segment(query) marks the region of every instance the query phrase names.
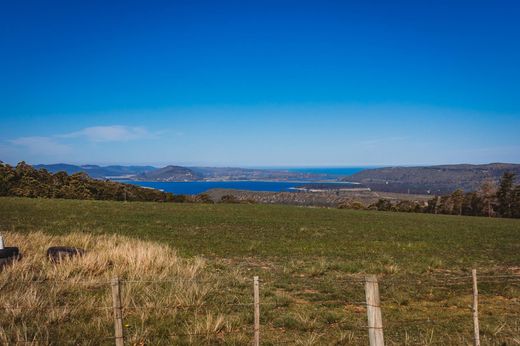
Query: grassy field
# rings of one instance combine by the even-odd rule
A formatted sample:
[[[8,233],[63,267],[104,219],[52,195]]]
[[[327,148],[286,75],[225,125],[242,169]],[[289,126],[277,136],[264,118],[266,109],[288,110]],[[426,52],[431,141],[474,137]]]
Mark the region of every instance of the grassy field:
[[[54,241],[59,241],[71,233],[96,237],[111,234],[159,243],[173,249],[189,261],[202,260],[205,264],[201,275],[211,284],[201,298],[207,305],[189,313],[174,311],[157,319],[130,309],[126,312],[129,338],[137,343],[142,339],[151,344],[172,343],[248,344],[251,334],[252,311],[250,305],[233,305],[228,302],[251,302],[252,275],[260,275],[262,300],[262,337],[264,344],[366,344],[366,309],[361,303],[364,299],[363,283],[359,280],[366,273],[378,274],[380,278],[386,344],[472,344],[470,269],[477,268],[481,277],[481,330],[484,344],[520,344],[520,282],[510,275],[520,274],[520,221],[504,219],[290,207],[273,205],[126,203],[112,202],[0,198],[0,230],[9,241],[10,237],[27,237],[34,233],[58,236]],[[12,333],[13,322],[3,315],[3,333]],[[192,323],[204,316],[205,326],[202,332]],[[100,330],[110,326],[110,315],[105,322],[98,322]],[[52,337],[60,337],[53,330],[50,324],[45,332]],[[76,317],[72,316],[62,324],[74,325]],[[27,331],[29,339],[33,331],[30,327]],[[22,252],[26,245],[19,242]]]

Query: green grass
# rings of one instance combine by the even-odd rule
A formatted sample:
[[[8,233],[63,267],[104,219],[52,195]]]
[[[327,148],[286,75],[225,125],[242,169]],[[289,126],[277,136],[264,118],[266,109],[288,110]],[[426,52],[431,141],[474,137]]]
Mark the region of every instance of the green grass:
[[[345,271],[385,272],[385,266],[397,265],[405,272],[420,273],[436,267],[447,269],[466,270],[474,266],[485,268],[518,265],[520,261],[520,220],[437,215],[290,207],[273,205],[123,203],[113,202],[2,198],[0,202],[0,228],[10,230],[22,231],[40,230],[54,234],[65,234],[74,230],[91,233],[114,233],[164,242],[176,248],[184,255],[200,255],[223,258],[236,258],[251,257],[273,261],[299,260],[313,262],[318,257]]]
[[[470,343],[472,337],[470,304],[471,280],[459,280],[475,267],[483,275],[518,273],[520,265],[520,220],[312,208],[271,205],[128,203],[117,202],[0,198],[0,231],[32,232],[39,231],[58,235],[76,231],[97,234],[114,233],[165,243],[175,248],[184,256],[203,256],[209,260],[210,270],[238,274],[247,279],[257,274],[263,279],[262,292],[264,300],[278,303],[274,308],[264,307],[262,313],[264,342],[276,344],[282,341],[314,341],[318,344],[356,344],[366,340],[364,307],[348,303],[365,300],[362,283],[350,283],[350,279],[366,273],[379,274],[388,344]],[[482,282],[482,335],[487,344],[520,343],[520,310],[518,282]],[[250,288],[247,283],[235,286],[231,285],[222,296],[222,300],[235,297],[250,299]],[[248,324],[249,312],[240,315]],[[334,301],[328,305],[317,301]],[[420,319],[415,323],[405,321]]]

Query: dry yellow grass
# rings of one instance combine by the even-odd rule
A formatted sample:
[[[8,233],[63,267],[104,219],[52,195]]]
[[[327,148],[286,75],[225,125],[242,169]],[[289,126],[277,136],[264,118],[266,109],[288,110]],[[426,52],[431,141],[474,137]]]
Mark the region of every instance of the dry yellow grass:
[[[147,242],[115,235],[91,235],[77,232],[62,236],[54,236],[38,232],[25,233],[3,232],[8,244],[21,246],[24,256],[22,260],[4,268],[0,274],[0,345],[113,345],[113,314],[110,282],[113,277],[120,277],[123,283],[122,296],[126,345],[189,345],[210,344],[245,345],[250,343],[251,337],[252,310],[249,304],[250,283],[246,274],[230,263],[214,261],[209,264],[199,257],[191,258],[180,257],[171,247],[157,243]],[[288,342],[297,345],[355,345],[366,340],[364,307],[355,305],[356,312],[323,306],[317,306],[308,301],[294,298],[287,292],[263,283],[262,300],[268,304],[262,307],[263,324],[262,333],[264,344],[271,345]],[[82,247],[88,251],[84,256],[67,259],[56,265],[46,258],[46,248],[57,245]],[[505,334],[505,339],[514,343],[519,341],[510,335],[518,333],[518,326],[507,320],[482,337],[483,341],[495,345],[498,334]],[[405,335],[404,344],[431,344],[434,336],[443,330],[419,330]],[[450,344],[470,344],[471,340],[466,333],[444,332],[442,338]],[[387,329],[387,344],[401,344],[392,341],[395,329],[390,322]],[[394,314],[392,303],[388,301],[384,313],[388,322]],[[322,272],[325,264],[318,261],[311,271]],[[471,303],[464,296],[457,301],[465,306]],[[482,297],[483,313],[491,305]],[[414,305],[410,308],[421,309],[424,305]],[[488,327],[489,323],[482,323],[483,331]],[[362,284],[356,290],[362,295]],[[305,290],[309,295],[319,291]],[[348,330],[340,330],[344,324]]]
[[[123,303],[125,310],[125,329],[127,341],[133,344],[154,343],[169,343],[173,340],[189,342],[195,338],[217,338],[218,332],[233,327],[223,314],[215,313],[201,313],[197,310],[218,286],[219,280],[204,270],[205,264],[201,258],[186,259],[179,257],[173,249],[164,245],[116,236],[101,235],[97,236],[75,233],[63,236],[52,236],[38,232],[26,234],[3,233],[10,245],[17,245],[23,248],[23,260],[6,267],[0,274],[0,306],[3,310],[0,327],[0,344],[113,344],[111,338],[113,334],[110,279],[117,276],[124,280]],[[82,247],[87,250],[85,256],[68,259],[55,265],[46,258],[46,248],[57,245]],[[199,317],[193,318],[194,312]]]

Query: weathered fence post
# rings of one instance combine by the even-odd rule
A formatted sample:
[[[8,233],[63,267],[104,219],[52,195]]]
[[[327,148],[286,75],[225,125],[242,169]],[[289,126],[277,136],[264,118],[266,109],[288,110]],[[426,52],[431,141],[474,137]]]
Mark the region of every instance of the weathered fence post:
[[[259,346],[260,344],[260,313],[259,292],[259,280],[258,276],[254,276],[254,338],[253,345],[255,346]]]
[[[370,346],[384,346],[383,327],[380,300],[378,283],[376,275],[367,275],[365,279],[365,288],[367,309],[369,342]]]
[[[477,276],[476,269],[472,269],[473,293],[473,307],[472,309],[473,313],[474,335],[474,346],[480,346],[479,326],[478,311],[478,297]]]
[[[121,300],[121,296],[120,281],[118,277],[114,277],[111,282],[112,293],[114,314],[115,343],[116,346],[124,346],[123,323],[122,307]]]

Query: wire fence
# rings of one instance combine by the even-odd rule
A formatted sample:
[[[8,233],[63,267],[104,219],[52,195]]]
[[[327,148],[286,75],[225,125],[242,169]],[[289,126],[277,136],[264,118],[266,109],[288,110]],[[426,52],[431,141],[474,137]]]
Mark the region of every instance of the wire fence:
[[[171,292],[170,299],[154,299],[153,289],[146,297],[133,296],[133,285],[161,286],[166,291],[171,284],[189,281],[185,279],[151,280],[128,280],[117,278],[110,280],[19,280],[16,285],[29,289],[33,285],[55,285],[61,283],[96,288],[98,298],[93,305],[87,307],[82,303],[73,303],[78,296],[72,293],[51,304],[31,306],[25,301],[4,301],[1,307],[0,343],[44,345],[79,344],[135,345],[156,344],[225,344],[230,337],[230,344],[296,344],[300,343],[317,344],[354,344],[368,339],[371,346],[387,344],[414,344],[421,340],[430,344],[446,343],[446,337],[436,337],[438,333],[453,334],[451,341],[468,341],[480,346],[480,337],[489,338],[496,336],[520,345],[520,297],[516,296],[520,288],[520,274],[487,274],[478,276],[478,285],[472,281],[477,279],[475,275],[431,275],[406,281],[388,276],[378,278],[374,276],[343,278],[331,281],[351,289],[347,297],[327,299],[327,293],[311,290],[300,294],[307,299],[295,298],[287,299],[276,295],[278,282],[274,279],[258,280],[260,294],[256,294],[251,281],[251,292],[230,298],[224,292],[218,301],[193,297],[193,302],[175,302],[183,292]],[[88,322],[72,313],[88,310],[100,314],[103,318],[96,337],[90,343],[80,335],[67,339],[58,333],[32,333],[29,329],[23,334],[9,335],[9,326],[29,323],[18,316],[28,310],[33,314],[69,313],[62,323],[74,325]],[[441,300],[419,298],[429,290],[453,292],[453,301],[445,297]],[[403,298],[403,287],[408,287],[413,291]],[[504,287],[511,290],[509,298],[504,296]],[[180,321],[174,317],[180,314],[184,317]],[[334,311],[335,315],[328,316],[328,310]],[[485,327],[479,331],[479,323]],[[149,329],[158,325],[157,330]],[[420,292],[412,293],[420,287]]]

